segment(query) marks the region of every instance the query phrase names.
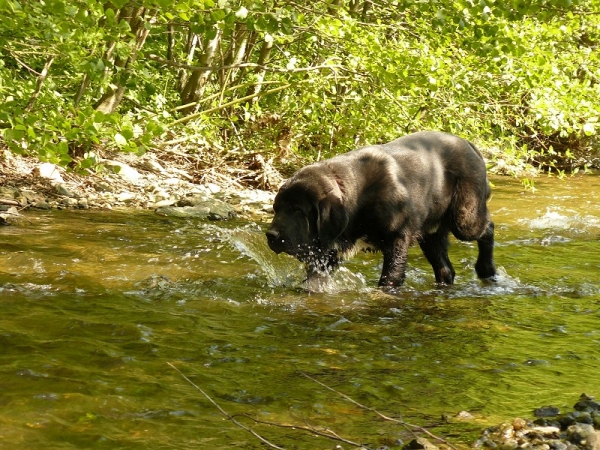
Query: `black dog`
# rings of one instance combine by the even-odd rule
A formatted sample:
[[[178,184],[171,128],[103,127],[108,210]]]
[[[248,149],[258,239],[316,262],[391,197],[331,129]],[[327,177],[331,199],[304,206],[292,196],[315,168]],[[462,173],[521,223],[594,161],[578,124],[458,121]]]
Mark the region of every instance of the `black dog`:
[[[276,253],[285,252],[306,263],[308,278],[322,276],[336,268],[341,260],[361,249],[381,250],[384,256],[383,268],[379,282],[379,286],[398,286],[404,282],[408,248],[416,240],[435,272],[436,282],[450,285],[454,282],[455,272],[448,256],[448,232],[463,241],[477,241],[479,253],[475,268],[478,277],[484,279],[493,278],[496,272],[493,260],[494,226],[490,218],[486,203],[490,193],[485,164],[480,152],[473,144],[456,136],[440,132],[427,131],[409,135],[385,144],[365,147],[302,168],[283,184],[274,200],[275,216],[266,234],[270,248]]]

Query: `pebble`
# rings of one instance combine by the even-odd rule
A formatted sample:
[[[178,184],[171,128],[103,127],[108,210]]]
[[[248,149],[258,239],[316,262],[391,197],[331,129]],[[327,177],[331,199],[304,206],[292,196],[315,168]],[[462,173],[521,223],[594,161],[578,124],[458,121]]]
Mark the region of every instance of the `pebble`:
[[[60,195],[70,197],[75,197],[75,194],[68,189],[63,183],[55,185],[56,192]]]
[[[534,422],[520,418],[515,418],[511,424],[502,424],[485,430],[481,438],[477,440],[474,446],[505,450],[512,449],[528,448],[538,450],[600,450],[600,431],[595,428],[600,428],[600,420],[596,421],[596,417],[600,418],[600,403],[596,402],[593,397],[583,394],[574,407],[575,411],[560,415],[558,407],[546,406],[534,410],[534,414],[537,418]]]

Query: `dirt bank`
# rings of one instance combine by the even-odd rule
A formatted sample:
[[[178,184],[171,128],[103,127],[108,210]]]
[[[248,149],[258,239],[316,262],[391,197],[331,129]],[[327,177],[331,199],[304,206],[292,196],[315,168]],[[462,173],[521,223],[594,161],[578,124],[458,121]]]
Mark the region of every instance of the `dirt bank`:
[[[101,160],[104,170],[86,175],[74,173],[52,163],[42,163],[33,158],[18,156],[6,150],[0,150],[0,211],[9,223],[15,212],[26,210],[139,208],[155,210],[166,215],[182,213],[203,216],[214,219],[236,216],[258,218],[270,212],[274,194],[272,190],[280,180],[275,172],[266,180],[264,172],[247,170],[227,175],[227,170],[218,171],[214,169],[197,171],[192,158],[179,157],[159,161],[155,154],[149,153],[141,157],[119,153]],[[260,185],[261,179],[265,189],[255,188],[250,185]]]

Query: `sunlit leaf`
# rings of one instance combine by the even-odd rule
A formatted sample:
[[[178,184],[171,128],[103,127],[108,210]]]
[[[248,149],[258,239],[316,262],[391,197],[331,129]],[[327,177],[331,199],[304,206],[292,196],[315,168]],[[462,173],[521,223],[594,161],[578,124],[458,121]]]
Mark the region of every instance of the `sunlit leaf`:
[[[117,145],[121,147],[127,145],[127,139],[120,133],[116,133],[114,137],[114,139]]]

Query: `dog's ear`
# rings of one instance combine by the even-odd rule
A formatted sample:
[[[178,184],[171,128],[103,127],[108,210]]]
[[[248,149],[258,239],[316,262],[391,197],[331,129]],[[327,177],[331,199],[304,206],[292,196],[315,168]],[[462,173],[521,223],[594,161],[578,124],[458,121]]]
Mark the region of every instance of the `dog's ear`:
[[[319,239],[323,245],[328,245],[333,242],[336,238],[340,236],[347,226],[349,221],[348,215],[340,197],[331,191],[326,197],[319,202],[318,207],[318,218],[317,223]]]

